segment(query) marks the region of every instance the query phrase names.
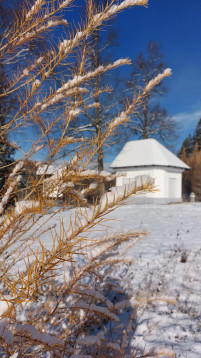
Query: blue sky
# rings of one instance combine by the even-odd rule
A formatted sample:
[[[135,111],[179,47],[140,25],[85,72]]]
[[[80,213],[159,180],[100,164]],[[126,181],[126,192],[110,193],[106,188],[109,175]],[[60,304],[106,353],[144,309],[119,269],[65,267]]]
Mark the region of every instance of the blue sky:
[[[148,8],[140,7],[134,7],[121,14],[117,17],[117,21],[120,31],[120,48],[116,50],[118,56],[129,56],[133,62],[140,51],[145,51],[149,40],[155,41],[161,44],[161,51],[164,55],[164,59],[173,72],[172,77],[166,81],[169,91],[162,102],[170,114],[179,122],[182,127],[179,135],[177,147],[179,147],[183,139],[188,133],[193,131],[197,122],[201,116],[201,29],[200,25],[201,11],[201,0],[195,0],[191,1],[183,0],[150,0]]]
[[[164,97],[160,103],[167,109],[170,115],[174,117],[181,127],[175,149],[179,149],[184,139],[188,134],[193,132],[198,121],[201,117],[201,30],[200,26],[201,10],[201,0],[149,0],[149,4],[147,8],[143,7],[134,7],[127,10],[118,15],[115,21],[119,32],[119,40],[120,46],[115,49],[115,58],[128,57],[133,61],[138,54],[145,51],[149,40],[158,42],[161,46],[161,51],[164,55],[164,61],[167,62],[168,67],[172,68],[173,74],[171,78],[166,80],[165,83],[169,89],[168,94]],[[75,0],[74,4],[79,6],[83,0]],[[75,12],[67,12],[67,18],[71,16]],[[124,74],[128,73],[126,69]]]

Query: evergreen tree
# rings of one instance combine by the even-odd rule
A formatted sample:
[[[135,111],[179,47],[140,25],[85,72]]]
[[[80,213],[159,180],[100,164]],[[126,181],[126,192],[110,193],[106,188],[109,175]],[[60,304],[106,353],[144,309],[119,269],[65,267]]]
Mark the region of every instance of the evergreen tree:
[[[9,141],[8,134],[3,132],[3,129],[6,123],[9,113],[12,109],[13,100],[7,97],[2,97],[0,103],[0,123],[1,133],[3,133],[0,137],[0,165],[1,169],[0,174],[0,184],[1,188],[4,182],[9,173],[9,166],[13,161],[13,157],[15,150],[10,144]],[[4,91],[5,87],[6,87],[7,77],[4,71],[4,67],[3,64],[0,64],[0,93],[1,95]]]
[[[184,140],[182,144],[181,148],[178,153],[178,156],[181,157],[183,152],[184,150],[188,158],[193,152],[196,145],[197,143],[197,148],[199,152],[201,149],[201,118],[198,122],[193,136],[189,134]]]
[[[179,157],[182,157],[183,152],[185,152],[185,155],[188,157],[192,154],[194,146],[193,141],[193,137],[190,135],[187,136],[189,137],[186,137],[182,144],[181,148],[178,154]]]
[[[198,150],[201,150],[201,119],[200,119],[196,127],[194,136],[193,137],[193,144],[194,146],[197,142],[198,146]]]

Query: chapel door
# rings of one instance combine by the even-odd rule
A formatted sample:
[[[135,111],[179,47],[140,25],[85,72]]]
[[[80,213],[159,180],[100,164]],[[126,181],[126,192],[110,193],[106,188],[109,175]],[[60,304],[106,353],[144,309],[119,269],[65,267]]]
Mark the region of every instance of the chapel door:
[[[175,198],[176,196],[176,178],[169,178],[169,197],[171,198]]]

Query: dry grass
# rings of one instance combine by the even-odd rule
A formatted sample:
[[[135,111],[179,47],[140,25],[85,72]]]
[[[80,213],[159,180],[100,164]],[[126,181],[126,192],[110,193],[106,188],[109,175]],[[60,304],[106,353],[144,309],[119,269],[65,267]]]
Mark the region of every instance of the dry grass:
[[[46,176],[51,165],[68,149],[80,140],[68,136],[69,125],[81,112],[81,107],[93,105],[94,97],[98,93],[89,93],[87,82],[119,66],[130,64],[129,59],[122,59],[106,66],[100,66],[93,72],[87,70],[87,54],[84,45],[76,70],[69,74],[58,89],[53,82],[53,71],[71,60],[76,53],[76,48],[88,38],[94,30],[120,11],[130,6],[147,4],[147,0],[126,0],[119,3],[112,1],[97,11],[92,0],[88,2],[88,12],[83,22],[55,46],[32,58],[25,66],[25,60],[15,67],[16,72],[12,73],[6,90],[0,97],[9,96],[14,93],[18,98],[18,108],[14,114],[1,129],[1,137],[20,130],[26,136],[28,130],[37,127],[40,133],[26,153],[20,145],[12,144],[21,154],[21,159],[10,165],[10,174],[1,192],[0,205],[1,268],[0,337],[1,343],[0,356],[33,357],[53,357],[137,357],[137,353],[130,346],[132,323],[136,314],[127,294],[123,291],[119,282],[114,282],[111,278],[111,273],[119,262],[130,262],[125,255],[125,250],[146,234],[142,232],[118,233],[112,236],[98,237],[95,231],[96,224],[105,223],[105,215],[113,210],[131,195],[154,190],[152,180],[141,181],[104,195],[99,202],[89,209],[79,187],[81,178],[103,182],[112,178],[112,176],[86,170],[98,150],[118,126],[129,120],[129,116],[143,100],[150,90],[165,77],[171,74],[170,69],[151,80],[143,91],[133,98],[132,103],[127,103],[124,110],[106,126],[101,138],[86,142],[82,139],[68,163],[64,164],[62,169],[47,180]],[[37,0],[32,7],[27,3],[2,38],[0,53],[0,59],[5,65],[17,61],[33,39],[37,40],[43,32],[49,31],[54,27],[65,23],[61,16],[62,10],[71,4],[72,0],[47,2],[43,0]],[[61,220],[59,233],[55,231],[47,225],[56,213],[48,214],[62,194],[73,200],[78,208],[68,227]],[[31,160],[36,152],[44,156],[45,170],[40,176],[30,177],[26,188],[20,189],[21,173],[27,160]],[[41,233],[44,229],[48,232],[52,245],[51,249],[46,248],[41,238]],[[20,210],[12,203],[22,196],[24,200]],[[126,321],[122,322],[122,313],[127,312]],[[56,140],[53,135],[55,128],[59,134]],[[46,223],[41,224],[41,216],[46,219]]]

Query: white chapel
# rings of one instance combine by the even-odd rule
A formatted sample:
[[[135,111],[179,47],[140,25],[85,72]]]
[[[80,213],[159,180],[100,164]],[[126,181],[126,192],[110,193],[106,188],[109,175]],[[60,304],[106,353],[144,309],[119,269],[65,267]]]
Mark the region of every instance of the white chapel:
[[[124,174],[116,179],[116,186],[122,186],[123,184],[127,184],[133,181],[138,175],[148,175],[155,179],[155,184],[157,188],[157,191],[153,193],[148,193],[135,197],[135,203],[157,203],[162,204],[182,201],[182,172],[191,168],[187,165],[155,139],[145,139],[143,140],[131,141],[127,142],[123,148],[111,164],[111,168],[116,171],[121,172]]]

